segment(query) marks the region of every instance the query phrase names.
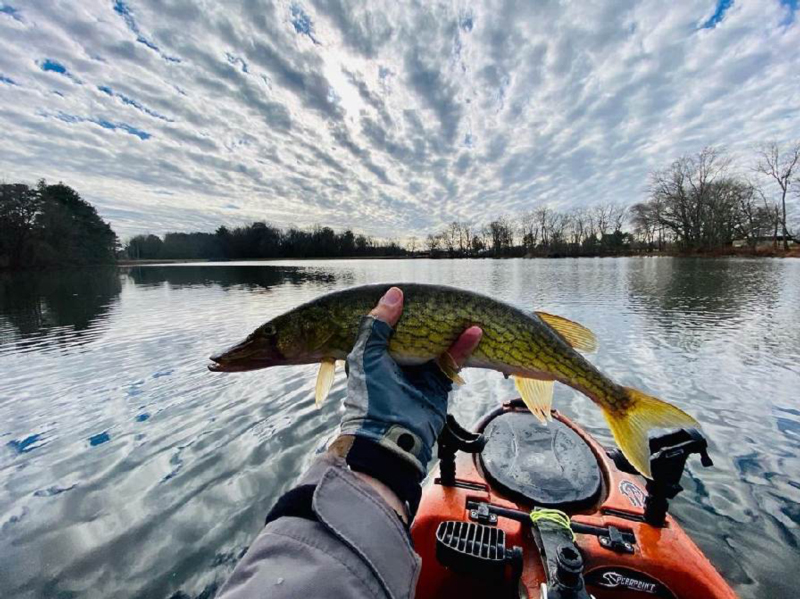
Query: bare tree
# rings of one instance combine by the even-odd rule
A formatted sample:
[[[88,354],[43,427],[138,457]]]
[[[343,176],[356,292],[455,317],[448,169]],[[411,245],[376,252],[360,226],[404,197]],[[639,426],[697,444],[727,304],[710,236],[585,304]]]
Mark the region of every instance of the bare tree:
[[[406,245],[409,253],[413,255],[416,251],[418,246],[418,238],[415,236],[411,236],[408,240]]]
[[[597,205],[593,207],[592,213],[594,217],[594,222],[601,241],[608,231],[613,210],[613,205],[610,204],[606,205]]]
[[[547,221],[547,227],[550,237],[550,242],[551,246],[556,246],[565,242],[565,231],[569,222],[569,218],[567,214],[550,210],[548,214]]]
[[[757,172],[772,179],[778,184],[780,191],[781,221],[784,250],[788,250],[789,236],[787,221],[786,196],[790,189],[795,183],[796,169],[800,168],[800,140],[784,152],[780,145],[773,141],[760,146],[758,150],[758,157],[755,168]]]
[[[665,170],[652,172],[650,176],[650,189],[651,201],[660,205],[658,220],[662,225],[672,231],[684,247],[695,249],[715,244],[720,232],[713,227],[714,215],[720,212],[719,201],[725,201],[726,196],[721,193],[730,161],[723,151],[708,146],[696,155],[686,155],[673,162],[671,166]]]
[[[642,202],[632,205],[630,209],[631,220],[634,230],[647,245],[650,251],[654,243],[656,230],[658,226],[658,222],[652,202]]]
[[[454,253],[457,242],[458,233],[453,226],[457,223],[452,223],[454,224],[446,226],[439,236],[444,247],[452,257]]]
[[[538,223],[539,230],[541,235],[541,240],[544,247],[548,246],[550,242],[549,229],[548,230],[549,215],[550,211],[547,206],[543,206],[535,211],[535,218]]]
[[[628,207],[623,205],[613,203],[609,205],[609,219],[613,227],[614,232],[622,230],[626,218]]]
[[[526,253],[532,253],[537,245],[539,234],[539,228],[537,214],[533,211],[527,211],[520,216],[520,229],[519,231],[523,246]]]
[[[440,235],[428,234],[425,241],[428,251],[431,255],[436,252],[439,248],[441,244],[441,240]]]
[[[463,242],[463,246],[462,250],[467,254],[471,253],[473,248],[473,234],[471,225],[468,223],[461,223],[461,238],[460,238]]]
[[[776,232],[779,225],[780,212],[775,210],[777,205],[770,206],[761,190],[752,183],[748,182],[740,186],[736,199],[736,205],[733,213],[736,233],[742,237],[751,249],[755,249],[759,238],[765,230],[774,225]],[[773,245],[775,245],[775,237],[773,237]]]

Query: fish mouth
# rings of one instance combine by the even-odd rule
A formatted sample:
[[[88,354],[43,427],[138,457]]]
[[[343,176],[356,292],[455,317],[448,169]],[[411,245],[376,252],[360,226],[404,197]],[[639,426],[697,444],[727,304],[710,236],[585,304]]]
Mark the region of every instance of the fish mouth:
[[[277,351],[270,343],[258,338],[247,338],[247,339],[223,351],[213,355],[209,358],[213,363],[206,366],[211,372],[242,372],[255,370],[277,365],[282,363]]]

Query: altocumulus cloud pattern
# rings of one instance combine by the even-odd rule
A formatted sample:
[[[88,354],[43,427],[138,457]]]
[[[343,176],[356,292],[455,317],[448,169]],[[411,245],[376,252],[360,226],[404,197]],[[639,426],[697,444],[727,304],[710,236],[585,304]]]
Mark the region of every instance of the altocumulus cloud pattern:
[[[612,1],[425,2],[320,0],[219,2],[215,1],[87,0],[57,3],[33,0],[0,1],[0,179],[32,181],[41,176],[71,184],[93,203],[122,236],[148,231],[211,229],[219,224],[265,219],[280,225],[323,223],[385,237],[422,233],[454,219],[481,222],[543,202],[562,208],[608,201],[630,202],[642,199],[649,170],[708,144],[726,144],[734,153],[747,151],[756,141],[800,138],[800,34],[796,0]]]

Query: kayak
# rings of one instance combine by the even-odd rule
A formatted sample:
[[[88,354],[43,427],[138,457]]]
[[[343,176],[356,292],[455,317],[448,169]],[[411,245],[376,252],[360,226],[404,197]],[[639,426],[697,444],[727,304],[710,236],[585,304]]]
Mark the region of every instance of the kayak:
[[[549,426],[541,426],[520,400],[510,401],[483,417],[474,431],[467,431],[450,417],[438,445],[439,463],[428,477],[411,531],[415,549],[423,559],[416,597],[420,599],[448,597],[469,598],[506,597],[538,599],[632,599],[654,597],[673,599],[734,599],[736,594],[669,512],[669,502],[682,490],[679,483],[686,461],[696,453],[704,466],[711,466],[705,438],[696,429],[680,429],[650,439],[652,480],[641,477],[618,450],[608,451],[579,426],[555,410]]]

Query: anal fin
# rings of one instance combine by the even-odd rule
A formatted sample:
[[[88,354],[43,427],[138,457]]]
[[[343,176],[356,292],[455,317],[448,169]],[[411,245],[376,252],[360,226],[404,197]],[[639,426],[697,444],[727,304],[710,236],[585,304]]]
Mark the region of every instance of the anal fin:
[[[318,409],[328,395],[334,381],[335,369],[335,361],[332,359],[326,359],[321,362],[316,382],[315,393],[315,404]]]
[[[554,381],[550,380],[542,380],[522,377],[520,376],[513,376],[516,387],[523,401],[529,409],[537,418],[543,424],[552,419],[551,413],[554,387]]]

